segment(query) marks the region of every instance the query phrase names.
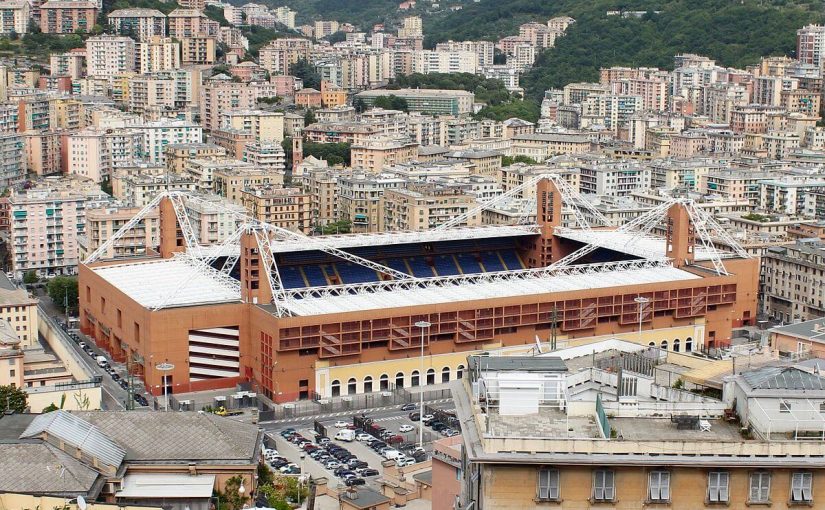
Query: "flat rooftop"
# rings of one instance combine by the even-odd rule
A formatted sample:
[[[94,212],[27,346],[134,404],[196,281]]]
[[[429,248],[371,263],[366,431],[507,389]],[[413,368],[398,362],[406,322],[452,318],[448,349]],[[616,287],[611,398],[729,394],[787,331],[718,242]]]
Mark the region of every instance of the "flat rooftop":
[[[707,419],[711,426],[709,431],[703,431],[699,429],[677,429],[677,424],[670,421],[670,418],[654,418],[641,417],[637,418],[609,418],[611,427],[615,429],[617,434],[625,440],[658,441],[743,441],[739,430],[739,426],[731,424],[719,419]]]
[[[300,290],[286,293],[288,297],[283,306],[295,315],[306,316],[425,305],[547,294],[551,293],[701,279],[698,275],[664,264],[635,266],[608,266],[602,271],[595,270],[591,273],[575,272],[544,275],[540,271],[530,270],[502,273],[500,278],[466,280],[455,284],[439,282],[436,277],[430,286],[424,281],[420,284],[403,289],[390,283],[366,284],[360,287],[348,286],[349,291],[327,287]]]
[[[489,428],[489,435],[496,437],[528,437],[551,438],[592,438],[597,439],[602,438],[598,425],[593,417],[579,416],[568,416],[561,410],[549,408],[540,408],[538,414],[522,415],[502,415],[492,410],[488,416]]]
[[[168,259],[158,259],[146,261],[89,268],[116,288],[144,307],[153,308],[165,305],[165,307],[177,307],[238,302],[240,298],[239,290],[219,279],[196,269],[180,257]]]
[[[584,230],[564,228],[555,228],[554,235],[586,244],[594,244],[600,247],[646,259],[662,259],[666,257],[666,240],[661,237],[649,235],[644,237],[636,233],[611,230]],[[713,260],[709,252],[697,243],[695,249],[695,260],[700,261]],[[719,252],[723,258],[727,255],[734,257],[734,253]]]

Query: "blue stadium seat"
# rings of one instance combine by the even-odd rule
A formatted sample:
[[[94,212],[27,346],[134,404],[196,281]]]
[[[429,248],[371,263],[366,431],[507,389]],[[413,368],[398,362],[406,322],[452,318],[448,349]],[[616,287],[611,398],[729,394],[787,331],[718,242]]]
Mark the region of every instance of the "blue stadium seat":
[[[447,276],[460,274],[460,273],[452,257],[445,255],[434,258],[434,267],[436,271],[439,276]]]
[[[404,262],[404,259],[400,258],[394,258],[392,259],[388,259],[382,263],[391,268],[404,273],[409,274],[411,270],[409,270]]]
[[[434,275],[432,268],[423,258],[411,258],[406,260],[413,272],[413,275],[417,277],[433,277]]]
[[[379,281],[378,275],[375,271],[364,266],[347,262],[340,262],[332,265],[337,268],[337,271],[343,283],[347,284],[352,283],[361,283]]]
[[[299,268],[295,266],[279,266],[279,272],[284,288],[301,288],[306,287],[306,284],[301,273]]]
[[[460,253],[455,256],[464,274],[473,274],[482,273],[483,271],[480,265],[473,254]]]
[[[504,271],[505,267],[502,265],[501,261],[498,256],[497,252],[485,252],[481,254],[481,261],[487,273],[488,272],[493,272]]]
[[[321,267],[316,265],[307,265],[302,267],[303,272],[307,280],[311,286],[325,286],[329,284],[326,277],[321,269]]]
[[[514,250],[505,250],[500,252],[501,257],[506,265],[507,269],[514,270],[525,269],[519,258],[517,254]]]

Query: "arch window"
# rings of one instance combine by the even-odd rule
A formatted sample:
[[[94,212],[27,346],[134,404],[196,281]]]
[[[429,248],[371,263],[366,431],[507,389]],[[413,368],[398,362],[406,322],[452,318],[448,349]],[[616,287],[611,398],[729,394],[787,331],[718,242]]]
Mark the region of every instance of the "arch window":
[[[435,384],[435,369],[431,368],[427,370],[426,379],[426,384],[429,385]]]
[[[450,368],[448,367],[443,367],[441,373],[441,383],[445,383],[450,381]]]
[[[357,382],[355,378],[350,378],[348,381],[348,393],[349,395],[353,395],[357,393]]]
[[[398,372],[395,377],[395,382],[396,388],[404,388],[404,381],[405,377],[403,372]]]
[[[420,385],[420,375],[418,371],[419,370],[414,370],[411,374],[411,383],[410,383],[412,387],[416,387]]]
[[[364,393],[371,393],[373,390],[373,380],[372,376],[366,376],[364,379]]]
[[[385,391],[389,389],[389,379],[387,374],[382,374],[379,379],[379,387],[381,391]]]
[[[341,386],[340,381],[334,379],[331,383],[331,395],[332,397],[336,397],[340,396],[341,392]]]

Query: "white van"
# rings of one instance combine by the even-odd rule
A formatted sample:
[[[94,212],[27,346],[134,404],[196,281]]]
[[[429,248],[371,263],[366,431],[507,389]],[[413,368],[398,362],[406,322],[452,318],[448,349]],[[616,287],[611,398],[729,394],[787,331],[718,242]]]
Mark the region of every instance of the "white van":
[[[104,368],[108,366],[108,362],[104,356],[100,355],[99,354],[96,358],[97,363],[99,366]]]
[[[352,442],[355,438],[355,431],[347,429],[343,429],[338,431],[333,439],[348,442]]]
[[[393,460],[402,455],[398,450],[392,449],[388,449],[384,451],[382,455],[388,460]]]

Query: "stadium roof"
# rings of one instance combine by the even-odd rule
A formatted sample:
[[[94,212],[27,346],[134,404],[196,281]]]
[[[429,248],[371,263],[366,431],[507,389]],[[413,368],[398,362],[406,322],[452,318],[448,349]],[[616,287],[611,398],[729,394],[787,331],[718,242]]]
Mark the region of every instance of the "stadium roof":
[[[89,268],[101,277],[144,307],[151,308],[162,306],[171,307],[200,305],[233,302],[240,300],[239,292],[224,283],[219,279],[196,269],[184,260],[177,258],[172,258]]]
[[[454,284],[413,287],[406,289],[380,285],[364,286],[364,292],[352,292],[355,286],[348,286],[350,291],[326,294],[320,289],[303,293],[299,300],[293,292],[282,306],[297,316],[308,316],[382,309],[512,297],[601,288],[661,283],[673,281],[697,279],[701,277],[666,264],[651,264],[638,266],[617,266],[611,269],[607,264],[604,270],[594,270],[590,274],[582,272],[564,272],[552,275],[544,275],[539,272],[522,272],[518,278],[482,279],[474,281],[464,281]]]
[[[475,227],[459,227],[441,230],[407,231],[355,234],[329,235],[318,237],[318,241],[328,246],[340,249],[360,247],[392,245],[400,244],[463,240],[535,235],[538,231],[538,227],[534,225],[516,226],[504,226],[491,225]],[[278,253],[315,250],[311,238],[306,239],[283,239],[273,240],[271,244],[273,253]]]
[[[583,230],[564,228],[558,228],[554,230],[554,235],[588,244],[593,244],[608,249],[646,259],[657,260],[666,258],[666,243],[665,238],[651,235],[644,236],[633,232],[623,232],[612,230]],[[695,261],[712,260],[710,253],[699,245],[698,240],[695,249]],[[722,257],[726,255],[735,256],[735,254],[721,253]]]

